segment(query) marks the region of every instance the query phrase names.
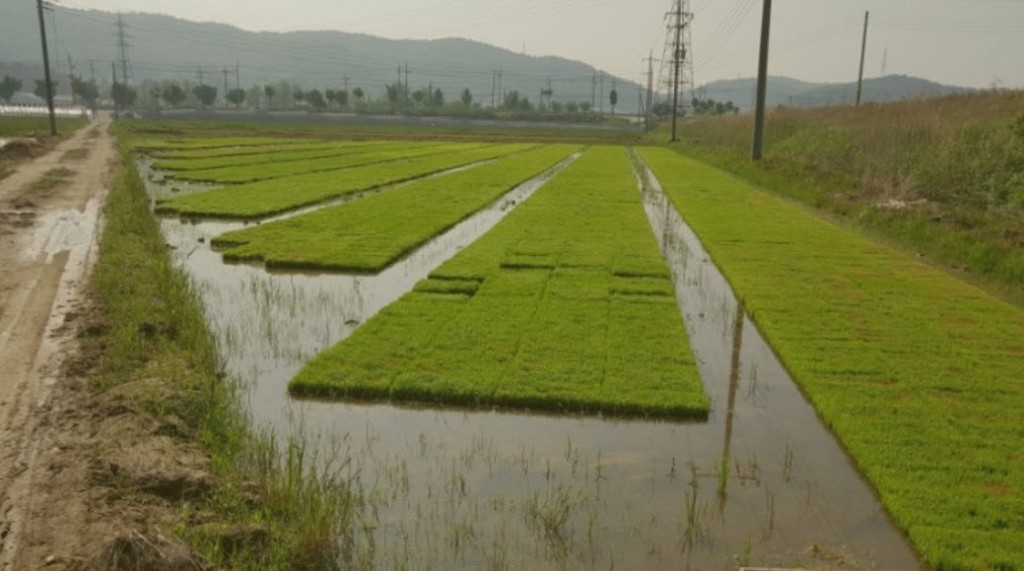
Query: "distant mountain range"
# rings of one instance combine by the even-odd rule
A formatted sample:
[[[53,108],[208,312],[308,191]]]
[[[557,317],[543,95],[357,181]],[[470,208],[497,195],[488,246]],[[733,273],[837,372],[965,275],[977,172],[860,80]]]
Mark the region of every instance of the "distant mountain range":
[[[247,31],[223,24],[194,22],[163,15],[126,12],[122,17],[128,55],[130,83],[171,80],[208,83],[223,90],[223,85],[247,87],[285,80],[307,89],[361,88],[372,98],[383,98],[386,84],[401,81],[414,90],[425,87],[440,88],[449,100],[457,99],[464,88],[470,89],[475,101],[489,107],[493,92],[499,101],[501,92],[515,90],[537,102],[543,89],[551,88],[553,102],[596,102],[608,109],[608,91],[617,87],[622,113],[634,110],[639,84],[600,71],[585,63],[558,57],[535,57],[464,39],[418,40],[392,40],[360,34],[329,31],[277,33]],[[112,73],[122,76],[118,46],[117,13],[69,9],[56,5],[48,18],[52,66],[59,94],[69,94],[69,62],[83,78],[95,77],[101,86],[109,85]],[[42,77],[39,35],[34,2],[0,2],[0,75],[9,74],[23,80],[23,91],[32,92],[34,80]],[[781,76],[769,80],[768,104],[812,107],[853,103],[857,85],[809,83]],[[865,80],[863,100],[881,102],[921,96],[939,96],[972,91],[905,76],[889,76]],[[697,89],[698,97],[732,102],[744,111],[752,108],[755,80],[751,78],[712,82]]]
[[[806,82],[790,78],[771,76],[768,82],[767,102],[770,107],[780,105],[800,107],[818,107],[847,104],[851,104],[856,100],[857,82],[831,84]],[[892,75],[884,77],[864,79],[862,102],[886,102],[918,97],[935,97],[974,92],[974,89],[943,85],[923,79],[901,75]],[[699,98],[725,102],[731,101],[742,110],[749,110],[753,105],[756,83],[753,77],[732,80],[714,81],[697,89]]]
[[[284,80],[297,83],[305,89],[336,89],[361,87],[370,97],[383,97],[386,83],[407,82],[411,91],[424,87],[441,88],[448,100],[456,100],[464,88],[469,88],[476,102],[490,105],[492,92],[516,90],[536,103],[542,89],[552,89],[552,101],[590,102],[592,96],[608,105],[608,93],[616,84],[621,101],[633,103],[638,84],[613,76],[582,62],[556,57],[535,57],[464,39],[416,40],[393,40],[359,34],[329,31],[277,33],[251,32],[223,24],[194,22],[162,15],[125,12],[123,21],[128,47],[130,82],[138,84],[146,80],[200,81],[223,89],[225,83],[235,88],[237,68],[241,87]],[[119,60],[117,13],[68,9],[57,5],[47,20],[51,37],[51,55],[59,93],[68,93],[68,58],[84,78],[95,77],[100,84],[110,84],[112,61]],[[32,91],[35,79],[42,77],[39,34],[35,4],[28,1],[0,1],[0,74],[9,73],[24,81],[24,91]],[[119,79],[122,73],[119,62],[115,69]]]

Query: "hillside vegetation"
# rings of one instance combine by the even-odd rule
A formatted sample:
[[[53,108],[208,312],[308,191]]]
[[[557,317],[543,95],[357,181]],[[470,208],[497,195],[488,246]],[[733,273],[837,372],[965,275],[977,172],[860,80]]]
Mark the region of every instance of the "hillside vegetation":
[[[919,255],[983,284],[1017,304],[1024,304],[1024,92],[988,92],[976,94],[876,105],[808,110],[774,108],[767,116],[765,160],[755,166],[748,161],[752,118],[748,115],[688,120],[680,129],[681,151],[729,171],[784,196],[838,216],[914,255]]]

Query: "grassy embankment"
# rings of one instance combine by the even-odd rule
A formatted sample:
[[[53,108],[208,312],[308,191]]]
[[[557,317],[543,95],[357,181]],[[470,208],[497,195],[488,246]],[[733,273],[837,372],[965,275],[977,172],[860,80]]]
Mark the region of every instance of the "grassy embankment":
[[[49,124],[47,118],[2,117],[0,121],[0,138],[9,138],[32,137],[45,138],[49,136]],[[0,179],[8,176],[16,164],[32,155],[42,154],[52,143],[42,145],[37,151],[30,151],[19,149],[14,155],[0,150]],[[57,123],[59,137],[65,137],[86,126],[89,122],[84,119],[59,119]]]
[[[705,418],[709,407],[682,323],[669,276],[643,210],[633,174],[622,147],[591,149],[528,199],[485,236],[450,260],[403,298],[360,327],[349,339],[311,360],[289,385],[294,394],[587,412],[691,418]]]
[[[49,120],[45,117],[2,117],[0,121],[0,138],[27,137],[49,137]],[[63,137],[71,134],[88,124],[88,120],[80,118],[57,118],[58,136]]]
[[[775,109],[767,114],[765,159],[757,166],[748,161],[751,127],[749,116],[687,120],[680,130],[684,153],[734,173],[773,192],[837,216],[900,249],[923,256],[965,276],[1018,305],[1024,305],[1024,92],[981,94],[886,104],[811,110]]]
[[[200,170],[175,171],[169,174],[172,178],[189,182],[224,184],[235,184],[276,179],[297,175],[342,170],[365,165],[422,157],[439,154],[462,152],[479,148],[480,145],[462,143],[446,144],[428,142],[413,146],[406,143],[394,143],[380,148],[371,146],[361,151],[305,159],[278,161],[276,152],[264,155],[265,160],[259,163],[240,161],[246,164],[233,164]],[[487,149],[495,145],[485,145]]]
[[[510,144],[468,148],[464,150],[378,163],[346,170],[343,176],[334,171],[303,174],[288,177],[226,187],[158,202],[156,209],[159,214],[244,219],[257,219],[315,204],[348,195],[406,181],[485,160],[492,159],[524,150],[526,145]]]
[[[105,208],[106,223],[92,285],[102,311],[104,324],[90,341],[102,349],[101,368],[93,388],[100,393],[117,389],[133,396],[139,408],[158,420],[177,417],[182,438],[201,444],[212,459],[212,488],[195,503],[181,506],[180,534],[213,561],[230,569],[328,569],[341,557],[339,538],[353,506],[345,485],[317,473],[301,442],[289,442],[287,451],[278,450],[271,436],[254,434],[245,417],[235,386],[221,375],[216,348],[186,277],[172,266],[157,224],[148,211],[148,199],[127,152]],[[139,380],[160,379],[159,390],[132,390]],[[264,529],[264,534],[240,535],[231,530]],[[127,497],[145,498],[126,488]]]
[[[578,148],[570,146],[555,145],[541,147],[443,177],[428,178],[356,201],[288,219],[227,233],[214,238],[211,245],[224,251],[225,260],[262,262],[270,267],[375,273],[499,198],[511,189],[549,169]]]
[[[725,174],[662,149],[646,149],[641,153],[657,174],[672,201],[699,236],[789,370],[879,494],[885,506],[931,567],[945,570],[1024,569],[1024,384],[1024,312],[940,271],[820,219]]]

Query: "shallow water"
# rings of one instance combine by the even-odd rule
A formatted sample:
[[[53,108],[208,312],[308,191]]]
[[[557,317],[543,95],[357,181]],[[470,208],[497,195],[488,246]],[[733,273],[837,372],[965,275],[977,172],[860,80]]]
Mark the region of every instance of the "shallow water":
[[[696,239],[657,189],[643,192],[645,208],[673,274],[682,313],[713,408],[707,423],[687,424],[481,412],[428,410],[380,405],[294,401],[287,396],[286,383],[309,357],[341,340],[460,249],[471,243],[536,188],[536,182],[501,200],[377,276],[269,274],[260,267],[224,265],[208,240],[225,229],[224,224],[162,220],[164,233],[201,295],[229,373],[251,382],[249,404],[255,420],[285,433],[297,424],[319,435],[321,449],[348,456],[346,469],[366,497],[362,524],[368,531],[357,537],[354,566],[387,569],[520,568],[733,569],[741,564],[856,569],[913,569],[919,566],[869,490],[740,308],[729,288]]]

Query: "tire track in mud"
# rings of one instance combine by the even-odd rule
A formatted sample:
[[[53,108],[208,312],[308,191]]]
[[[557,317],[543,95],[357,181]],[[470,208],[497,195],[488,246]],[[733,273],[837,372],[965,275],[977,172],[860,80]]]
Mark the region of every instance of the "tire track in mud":
[[[65,360],[74,350],[75,333],[73,324],[81,295],[80,289],[92,266],[100,228],[100,209],[110,181],[112,162],[116,155],[113,139],[106,131],[109,120],[105,118],[57,145],[49,154],[19,166],[16,172],[0,182],[0,372],[0,488],[0,570],[22,568],[20,554],[27,544],[46,545],[47,539],[61,533],[75,534],[75,524],[84,514],[65,513],[63,519],[46,522],[44,533],[37,534],[43,526],[33,524],[29,516],[43,502],[60,498],[62,494],[36,495],[37,479],[49,465],[41,459],[55,451],[49,430],[50,413],[61,405],[50,399]],[[37,184],[56,167],[71,170],[64,181],[52,185]],[[68,159],[66,152],[85,148],[85,159]]]

